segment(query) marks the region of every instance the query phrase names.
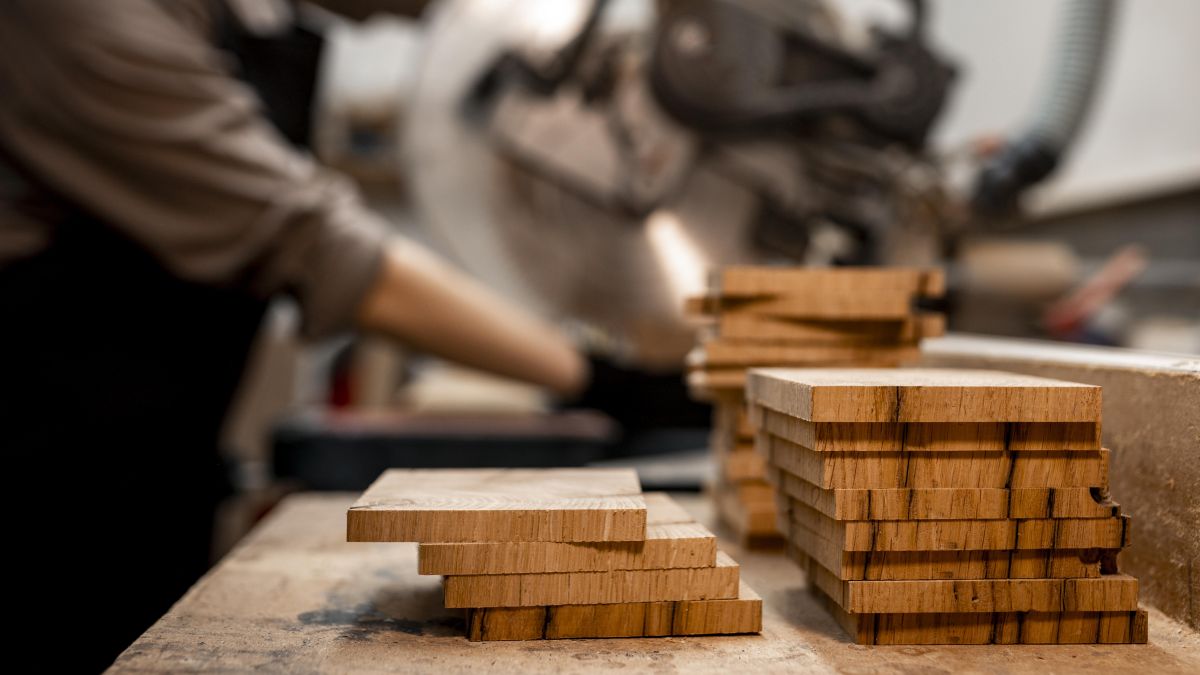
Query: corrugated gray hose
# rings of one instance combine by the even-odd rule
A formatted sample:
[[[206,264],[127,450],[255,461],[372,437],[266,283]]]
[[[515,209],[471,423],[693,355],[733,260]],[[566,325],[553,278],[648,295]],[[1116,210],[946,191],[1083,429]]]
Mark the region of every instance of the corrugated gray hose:
[[[1118,6],[1117,0],[1066,0],[1062,9],[1058,42],[1051,75],[1038,101],[1029,127],[987,161],[980,170],[973,195],[973,206],[978,214],[991,216],[1012,212],[1022,192],[1052,174],[1082,127],[1090,107],[1102,73],[1108,44]]]

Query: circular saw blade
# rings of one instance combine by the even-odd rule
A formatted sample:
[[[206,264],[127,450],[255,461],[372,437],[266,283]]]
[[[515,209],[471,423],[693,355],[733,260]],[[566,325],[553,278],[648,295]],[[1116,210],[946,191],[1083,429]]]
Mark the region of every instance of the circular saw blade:
[[[750,261],[755,257],[748,232],[756,198],[751,192],[701,164],[693,169],[669,200],[648,216],[633,217],[607,209],[523,167],[499,150],[484,126],[464,115],[462,102],[480,77],[508,46],[527,43],[542,22],[534,15],[541,3],[514,4],[483,0],[457,0],[439,5],[430,24],[427,46],[405,135],[405,161],[417,206],[434,244],[495,289],[551,317],[581,326],[590,348],[648,368],[678,368],[693,342],[693,331],[683,318],[682,297],[702,291],[707,270],[719,264]],[[651,2],[628,2],[612,8],[648,28],[654,17]]]

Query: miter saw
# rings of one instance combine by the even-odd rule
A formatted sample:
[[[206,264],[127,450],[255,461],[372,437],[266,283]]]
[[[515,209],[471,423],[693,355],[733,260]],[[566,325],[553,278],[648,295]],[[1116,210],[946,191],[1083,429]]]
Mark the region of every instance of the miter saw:
[[[926,43],[924,2],[908,0],[909,23],[903,30],[875,29],[858,41],[826,4],[817,0],[527,0],[516,3],[456,0],[439,5],[431,18],[427,52],[405,138],[415,197],[436,244],[497,288],[573,325],[590,349],[626,366],[649,371],[678,369],[694,337],[682,314],[682,297],[702,290],[706,271],[722,264],[783,260],[806,264],[927,262],[935,256],[942,183],[937,168],[924,154],[926,136],[948,98],[956,69]]]

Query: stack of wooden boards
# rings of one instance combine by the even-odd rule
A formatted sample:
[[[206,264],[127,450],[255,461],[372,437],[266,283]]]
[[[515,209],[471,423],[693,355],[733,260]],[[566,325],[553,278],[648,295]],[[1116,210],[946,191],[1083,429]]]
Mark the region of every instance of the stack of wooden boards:
[[[923,369],[764,369],[751,371],[747,392],[758,450],[766,457],[772,482],[778,489],[782,525],[788,533],[789,554],[807,571],[809,583],[856,641],[863,644],[1099,643],[1145,643],[1147,634],[1146,614],[1137,608],[1138,580],[1117,572],[1116,555],[1129,541],[1129,520],[1107,496],[1108,451],[1100,447],[1101,397],[1100,387],[991,371]]]
[[[779,541],[773,492],[766,481],[765,461],[753,451],[753,437],[745,414],[743,392],[748,368],[766,366],[896,366],[919,357],[919,340],[944,333],[943,315],[913,310],[918,298],[940,297],[944,292],[944,278],[941,270],[905,268],[827,268],[729,267],[711,276],[708,294],[688,300],[687,313],[703,324],[698,345],[688,357],[689,385],[694,396],[714,402],[712,445],[719,471],[713,489],[721,517],[738,533],[745,545],[770,545]]]
[[[446,607],[467,609],[467,636],[472,641],[699,635],[753,633],[761,631],[761,599],[739,579],[739,565],[718,549],[715,537],[664,494],[644,494],[632,469],[500,469],[394,470],[386,471],[347,512],[347,540],[354,542],[419,542],[419,574],[443,575]]]

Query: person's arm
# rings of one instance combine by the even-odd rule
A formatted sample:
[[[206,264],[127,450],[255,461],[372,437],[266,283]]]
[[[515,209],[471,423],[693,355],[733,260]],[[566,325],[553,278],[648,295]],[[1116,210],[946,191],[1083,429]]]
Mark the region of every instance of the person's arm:
[[[393,242],[385,256],[381,273],[359,306],[358,321],[362,327],[403,338],[406,342],[424,351],[437,354],[463,364],[540,384],[564,395],[576,394],[583,388],[587,375],[586,363],[560,332],[521,311],[420,247],[406,242]]]
[[[260,298],[287,292],[300,302],[306,334],[320,336],[359,326],[382,332],[436,354],[568,392],[584,379],[582,362],[564,336],[488,292],[410,243],[389,250],[385,224],[365,207],[348,181],[288,146],[261,115],[254,95],[227,73],[225,57],[150,0],[96,3],[89,0],[13,0],[0,20],[0,142],[33,173],[137,242],[178,277],[201,283],[239,288]]]

